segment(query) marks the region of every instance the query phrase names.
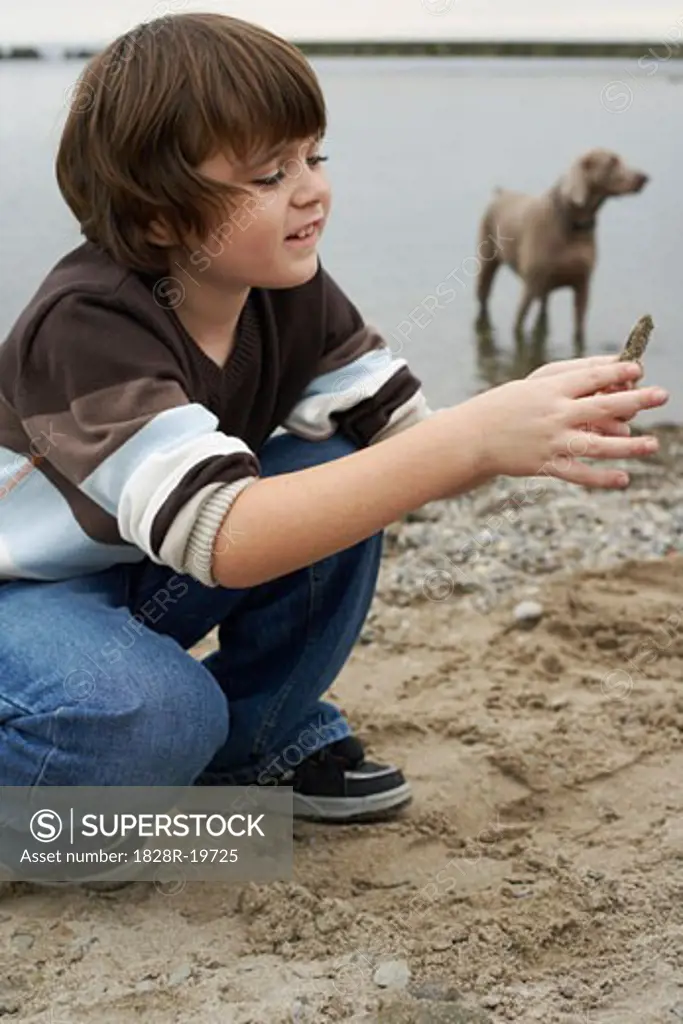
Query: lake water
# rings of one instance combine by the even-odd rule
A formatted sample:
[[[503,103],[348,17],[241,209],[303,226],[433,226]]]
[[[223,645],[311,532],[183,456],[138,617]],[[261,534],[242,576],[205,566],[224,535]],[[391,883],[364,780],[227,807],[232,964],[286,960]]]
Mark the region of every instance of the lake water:
[[[651,311],[657,325],[647,360],[648,380],[666,383],[674,392],[665,418],[683,421],[683,387],[679,387],[683,343],[682,172],[683,66],[673,61],[498,59],[325,58],[313,61],[322,81],[329,105],[328,166],[334,189],[334,210],[320,252],[326,265],[364,313],[406,357],[434,405],[456,403],[495,381],[526,373],[529,360],[571,357],[571,292],[556,292],[550,304],[550,334],[544,351],[516,350],[510,327],[520,285],[507,268],[499,273],[491,302],[496,346],[483,352],[475,333],[474,277],[478,219],[495,184],[539,193],[549,187],[579,153],[595,145],[611,147],[652,176],[642,195],[609,201],[602,209],[598,229],[599,256],[588,319],[587,353],[617,350],[637,316]],[[49,267],[79,240],[78,230],[58,191],[52,166],[65,111],[64,94],[80,72],[80,62],[4,62],[0,65],[0,337],[5,334]],[[428,315],[416,308],[447,278],[456,292],[451,303]],[[407,329],[411,312],[418,323]]]

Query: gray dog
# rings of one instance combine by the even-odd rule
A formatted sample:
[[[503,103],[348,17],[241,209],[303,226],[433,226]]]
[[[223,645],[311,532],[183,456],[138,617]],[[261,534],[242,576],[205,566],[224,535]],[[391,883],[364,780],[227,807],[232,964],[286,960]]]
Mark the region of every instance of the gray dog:
[[[537,299],[540,303],[539,324],[546,321],[548,296],[554,289],[569,287],[574,291],[574,339],[578,346],[583,346],[590,280],[596,258],[595,227],[597,210],[608,197],[640,192],[650,178],[644,173],[628,168],[617,154],[598,147],[579,157],[553,187],[540,197],[498,188],[481,221],[478,252],[481,258],[477,284],[480,326],[488,323],[488,299],[496,271],[501,264],[509,265],[522,280],[524,286],[515,321],[515,329],[520,335],[530,306]]]

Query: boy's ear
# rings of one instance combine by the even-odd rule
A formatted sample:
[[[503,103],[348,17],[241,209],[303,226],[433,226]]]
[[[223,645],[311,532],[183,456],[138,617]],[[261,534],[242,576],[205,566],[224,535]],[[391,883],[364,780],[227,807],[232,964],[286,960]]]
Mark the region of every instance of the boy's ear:
[[[169,248],[175,244],[173,234],[163,218],[154,218],[148,225],[145,233],[147,241],[160,247]]]

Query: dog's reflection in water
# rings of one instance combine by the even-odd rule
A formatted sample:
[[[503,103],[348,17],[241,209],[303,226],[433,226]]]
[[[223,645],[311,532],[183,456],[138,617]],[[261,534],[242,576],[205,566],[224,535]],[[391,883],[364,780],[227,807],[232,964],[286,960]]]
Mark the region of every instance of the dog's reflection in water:
[[[477,357],[477,369],[480,379],[490,387],[512,380],[523,378],[548,361],[547,348],[548,331],[547,318],[539,316],[531,331],[516,330],[504,344],[499,343],[493,326],[487,317],[477,319],[475,326],[475,337]],[[582,351],[575,351],[575,355],[581,355]]]

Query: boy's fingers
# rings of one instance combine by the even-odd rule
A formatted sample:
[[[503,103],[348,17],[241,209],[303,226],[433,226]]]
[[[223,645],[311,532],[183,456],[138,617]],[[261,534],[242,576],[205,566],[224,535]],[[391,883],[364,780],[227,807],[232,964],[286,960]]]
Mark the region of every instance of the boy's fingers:
[[[597,356],[584,357],[565,360],[558,360],[547,363],[535,370],[528,376],[532,377],[548,377],[567,372],[613,364],[619,358],[615,355],[595,355]]]
[[[550,474],[571,483],[586,487],[593,487],[605,489],[622,489],[628,484],[629,480],[628,476],[624,471],[611,468],[591,465],[575,460],[571,460],[559,470]]]
[[[575,370],[567,371],[559,382],[562,392],[570,397],[577,398],[593,395],[602,390],[612,387],[624,388],[628,382],[639,380],[643,372],[642,366],[636,362],[623,362],[616,360],[604,365],[599,365]]]
[[[658,387],[646,387],[648,388],[629,389],[596,396],[580,398],[576,403],[580,408],[580,416],[583,421],[601,423],[606,419],[611,420],[618,418],[623,420],[631,418],[641,411],[646,409],[659,407],[667,402],[669,398],[668,392]]]
[[[576,436],[570,447],[571,455],[575,457],[603,458],[608,459],[623,459],[652,454],[658,450],[659,444],[656,438],[648,435],[633,437],[603,435],[596,433],[583,433]]]
[[[601,421],[599,427],[594,428],[604,435],[611,436],[625,437],[630,436],[631,432],[630,424],[620,419],[615,418]]]

